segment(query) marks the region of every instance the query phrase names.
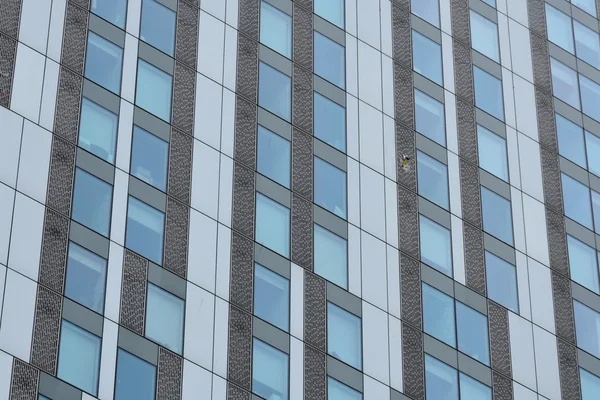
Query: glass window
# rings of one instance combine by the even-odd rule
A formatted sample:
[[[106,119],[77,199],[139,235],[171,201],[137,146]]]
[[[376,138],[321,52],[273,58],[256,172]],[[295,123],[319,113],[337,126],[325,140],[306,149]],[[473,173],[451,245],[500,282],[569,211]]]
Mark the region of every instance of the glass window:
[[[288,355],[278,350],[255,338],[254,337],[253,342],[252,388],[252,392],[266,399],[288,400],[288,370],[289,368]]]
[[[362,347],[361,320],[356,316],[329,302],[327,307],[327,350],[330,355],[358,369],[362,368]]]
[[[573,35],[570,16],[567,15],[546,3],[546,21],[548,33],[548,39],[557,45],[569,52],[574,54]]]
[[[496,1],[494,0],[482,0],[486,3],[492,7],[496,8]]]
[[[91,80],[116,94],[120,94],[123,49],[100,36],[90,31],[88,37],[87,51],[85,69],[85,77]]]
[[[285,120],[290,122],[291,114],[291,81],[290,77],[262,62],[259,62],[259,105],[265,109]]]
[[[344,27],[344,0],[315,0],[314,5],[314,12],[321,17],[325,19],[343,29]]]
[[[153,365],[121,349],[118,349],[115,392],[115,400],[128,400],[132,399],[141,400],[155,400],[155,394],[156,367]]]
[[[500,63],[499,54],[499,45],[497,24],[477,13],[471,9],[470,14],[471,29],[472,47],[477,51],[495,61]]]
[[[420,216],[420,241],[421,257],[422,261],[441,272],[452,277],[452,263],[451,240],[450,231],[444,227],[421,215]]]
[[[159,265],[162,265],[164,226],[164,213],[129,195],[129,200],[125,241],[126,247],[138,253]]]
[[[443,86],[442,75],[442,63],[441,46],[423,35],[413,30],[412,32],[413,52],[413,67],[416,72],[438,84]]]
[[[600,392],[600,378],[596,376],[581,368],[580,369],[581,386],[582,394],[582,400],[593,400],[597,399]]]
[[[346,120],[345,109],[341,106],[316,92],[314,94],[314,126],[315,136],[321,140],[342,152],[346,152]]]
[[[502,121],[504,120],[503,96],[502,91],[502,83],[499,79],[479,68],[475,66],[473,67],[474,73],[475,98],[476,106],[491,115]]]
[[[289,257],[290,227],[290,210],[286,207],[267,197],[257,192],[256,201],[256,242],[286,257]]]
[[[600,69],[600,35],[582,24],[574,20],[574,29],[577,57],[598,69]]]
[[[479,125],[477,125],[477,129],[479,156],[479,163],[480,167],[501,179],[508,182],[508,171],[506,147],[506,140],[498,135]]]
[[[290,15],[269,4],[263,0],[261,1],[260,18],[260,42],[266,46],[280,53],[288,58],[292,58],[292,19]]]
[[[65,289],[65,296],[100,314],[103,313],[106,276],[107,260],[72,242],[69,243]]]
[[[493,300],[518,314],[518,297],[517,290],[516,271],[514,266],[493,254],[485,251],[486,274],[488,297]]]
[[[458,350],[464,353],[486,365],[489,365],[489,353],[488,326],[487,317],[462,303],[456,301],[456,312],[458,339]]]
[[[314,224],[314,271],[321,276],[333,283],[347,289],[347,241],[343,238],[324,228],[317,224]]]
[[[596,17],[596,5],[594,0],[571,0],[571,3],[576,6],[595,17]]]
[[[78,388],[95,396],[97,395],[99,374],[101,339],[97,336],[65,320],[62,320],[58,361],[58,368],[57,377],[69,383]]]
[[[91,0],[91,11],[97,15],[103,18],[124,30],[125,27],[126,17],[126,10],[127,0]]]
[[[583,128],[579,126],[558,114],[555,114],[559,153],[564,157],[586,169],[586,158]]]
[[[46,397],[40,394],[38,397],[38,400],[51,400]]]
[[[265,128],[259,125],[258,130],[257,163],[257,169],[259,173],[288,188],[290,187],[291,144],[288,140]]]
[[[458,400],[458,382],[457,371],[450,366],[426,354],[425,355],[425,369],[426,391],[426,400]]]
[[[600,293],[597,258],[596,251],[591,247],[569,235],[567,235],[567,240],[569,263],[571,275],[571,279],[596,293]]]
[[[439,27],[439,0],[411,0],[411,12],[419,17],[424,20],[437,27]]]
[[[578,181],[563,173],[561,175],[564,207],[566,216],[586,227],[593,230],[591,205],[590,202],[590,192],[588,187]]]
[[[438,290],[424,283],[422,284],[423,298],[423,309],[424,331],[428,334],[453,347],[456,347],[455,324],[455,316],[454,299]]]
[[[173,56],[174,52],[175,36],[175,27],[176,19],[175,12],[155,0],[143,0],[142,9],[140,38],[144,41],[155,47],[168,55]]]
[[[118,119],[117,115],[84,97],[82,103],[78,145],[82,148],[110,163],[113,164],[115,160],[115,154]]]
[[[270,270],[258,264],[255,264],[254,314],[260,318],[287,332],[289,328],[289,280]]]
[[[415,89],[415,106],[416,130],[420,133],[426,136],[432,140],[444,146],[446,142],[445,127],[444,105],[431,97]]]
[[[343,46],[321,34],[315,31],[314,34],[314,73],[326,80],[342,88],[345,88],[345,51]]]
[[[600,176],[600,157],[596,156],[600,153],[600,138],[586,131],[586,140],[587,158],[589,167],[589,171],[596,175]]]
[[[513,246],[513,233],[511,207],[510,201],[493,192],[482,186],[481,190],[483,221],[484,230],[492,235]]]
[[[492,400],[492,392],[490,387],[483,384],[467,375],[460,373],[460,396],[461,400]]]
[[[362,400],[362,394],[355,390],[328,376],[328,385],[327,400]]]
[[[108,236],[109,230],[112,196],[112,186],[105,182],[81,169],[76,167],[74,188],[72,218],[81,224],[95,231],[104,236]]]
[[[146,337],[153,340],[163,346],[178,354],[182,354],[183,340],[184,308],[184,301],[176,296],[152,284],[148,284],[146,325],[145,328]]]
[[[169,123],[171,114],[171,106],[172,76],[143,60],[139,58],[136,91],[136,99],[135,104]]]
[[[314,159],[314,203],[346,220],[346,173],[323,160],[315,156]]]
[[[131,174],[143,181],[163,191],[166,191],[168,159],[168,143],[154,135],[134,125],[131,158]]]
[[[597,233],[600,232],[600,195],[599,193],[594,191],[595,190],[591,190],[592,204],[593,213],[595,230]]]
[[[579,110],[580,109],[579,86],[576,72],[570,68],[551,57],[550,60],[551,67],[553,92],[556,97],[575,108]]]
[[[580,74],[580,85],[581,95],[582,111],[589,116],[595,120],[600,121],[600,109],[597,104],[600,104],[600,85],[584,76]]]
[[[600,357],[600,313],[586,306],[579,302],[574,300],[574,308],[575,322],[577,341],[577,346],[582,349],[590,353],[596,357]]]

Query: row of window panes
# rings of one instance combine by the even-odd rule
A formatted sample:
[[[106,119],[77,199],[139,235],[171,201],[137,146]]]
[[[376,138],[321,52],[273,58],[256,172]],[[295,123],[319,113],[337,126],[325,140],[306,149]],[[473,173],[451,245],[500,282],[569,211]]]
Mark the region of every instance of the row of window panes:
[[[551,57],[550,59],[552,78],[552,84],[554,96],[578,110],[584,111],[583,113],[600,122],[600,110],[597,106],[600,102],[600,85],[562,63]]]
[[[427,22],[439,28],[440,26],[440,13],[439,0],[411,0],[411,12]],[[494,8],[496,7],[496,0],[481,0]],[[590,1],[588,0],[578,0],[581,1]]]
[[[574,163],[600,177],[600,158],[594,155],[600,154],[600,138],[591,133],[586,131],[581,127],[556,113],[556,125],[558,141],[558,146],[560,155],[568,159]]]
[[[448,400],[459,400],[459,392],[461,400],[492,400],[492,394],[491,388],[461,372],[429,355],[425,353],[425,368],[426,400],[437,400],[441,399]]]
[[[595,228],[596,232],[600,232],[600,194],[592,190],[587,186],[562,172],[561,176],[563,195],[563,202],[566,216],[591,230]]]
[[[593,248],[573,237],[574,236],[567,235],[567,242],[571,279],[583,286],[596,293],[600,294],[599,278],[598,273],[598,252]]]

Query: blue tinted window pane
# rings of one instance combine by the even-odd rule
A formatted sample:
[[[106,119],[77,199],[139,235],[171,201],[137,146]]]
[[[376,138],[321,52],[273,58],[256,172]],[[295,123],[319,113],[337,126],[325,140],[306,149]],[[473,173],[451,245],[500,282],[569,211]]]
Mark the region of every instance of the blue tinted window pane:
[[[600,37],[597,33],[578,22],[574,19],[574,29],[577,57],[598,69],[600,69]]]
[[[411,0],[411,9],[412,13],[418,16],[422,19],[439,28],[439,0]]]
[[[314,95],[314,129],[316,137],[328,144],[343,152],[346,152],[346,120],[345,109],[338,104],[315,92]]]
[[[477,51],[495,61],[500,62],[499,53],[499,46],[497,25],[495,23],[470,9],[471,34],[472,42],[472,47]]]
[[[100,350],[101,342],[100,338],[88,332],[69,322],[63,320],[61,329],[57,377],[79,388],[84,391],[96,396],[98,388],[98,383],[100,360]]]
[[[419,91],[415,89],[415,106],[416,130],[420,133],[426,136],[432,140],[444,146],[446,142],[445,127],[444,105],[443,104]]]
[[[325,19],[343,29],[344,27],[344,0],[315,0],[314,5],[314,12],[321,17]]]
[[[42,395],[39,395],[38,398],[38,400],[50,400],[50,399]]]
[[[567,235],[567,239],[569,262],[571,274],[571,279],[596,293],[600,293],[598,270],[596,251],[591,247],[569,235]]]
[[[97,15],[107,20],[117,26],[123,29],[125,28],[126,16],[126,10],[127,0],[92,0],[91,3],[91,11]]]
[[[594,221],[595,230],[597,233],[600,232],[600,194],[592,190],[591,189],[592,199],[592,207],[593,211]]]
[[[155,389],[156,367],[149,363],[121,349],[118,349],[115,394],[115,400],[129,400],[133,399],[140,400],[155,400]]]
[[[315,31],[314,36],[314,72],[324,79],[342,88],[345,88],[345,54],[344,47],[323,35]]]
[[[590,200],[590,192],[588,187],[567,175],[563,173],[561,175],[564,207],[566,216],[590,229],[593,229],[592,218],[592,214]]]
[[[259,62],[259,105],[269,111],[287,121],[290,121],[291,115],[291,81],[290,77],[262,62]]]
[[[427,218],[420,216],[420,229],[421,257],[422,261],[443,273],[452,277],[452,259],[450,231],[444,227]]]
[[[486,365],[489,365],[488,325],[486,316],[457,301],[456,305],[458,341],[458,350],[464,353]]]
[[[477,67],[474,67],[475,102],[477,107],[500,120],[504,120],[503,96],[502,91],[502,83],[499,79]]]
[[[288,188],[290,187],[291,145],[289,141],[259,125],[258,130],[257,163],[257,168],[258,172]]]
[[[422,285],[423,295],[423,307],[424,331],[427,333],[452,347],[456,347],[455,326],[455,317],[454,300],[449,296],[439,291],[428,285],[423,283]]]
[[[90,31],[88,36],[88,40],[85,71],[85,77],[91,80],[116,94],[120,94],[123,49],[100,36]]]
[[[175,12],[159,3],[155,0],[144,0],[142,9],[140,38],[146,42],[167,54],[172,56],[174,52],[175,36]]]
[[[145,333],[147,337],[178,354],[182,354],[183,340],[184,308],[184,301],[178,297],[150,283],[148,286]]]
[[[597,13],[596,12],[596,7],[595,0],[571,0],[571,3],[588,13],[595,17],[596,17]]]
[[[600,85],[580,74],[580,85],[581,95],[582,111],[589,116],[595,120],[600,121],[600,109],[597,104],[600,104]]]
[[[600,176],[600,157],[597,156],[600,154],[600,138],[586,131],[586,140],[587,158],[589,166],[589,171],[596,175]]]
[[[460,372],[460,395],[461,400],[492,400],[492,393],[491,388],[464,374]]]
[[[362,344],[361,323],[360,318],[331,303],[328,303],[327,316],[327,335],[328,339],[327,346],[328,354],[358,369],[362,368]]]
[[[574,306],[575,324],[577,339],[577,346],[597,357],[600,357],[600,313],[599,313],[577,301],[574,301]]]
[[[493,192],[482,186],[481,191],[481,196],[483,216],[483,226],[485,231],[511,245],[513,244],[513,233],[511,207],[510,201]]]
[[[102,314],[103,311],[106,276],[107,260],[72,242],[69,245],[66,276],[65,295],[71,299],[96,312]]]
[[[289,367],[288,356],[284,353],[255,338],[253,342],[252,388],[252,392],[266,399],[288,400],[288,373]]]
[[[596,400],[600,395],[600,378],[592,374],[585,370],[580,368],[580,372],[582,395],[582,400]]]
[[[138,253],[159,265],[162,265],[164,226],[164,213],[129,195],[129,202],[127,218],[126,239],[126,247]]]
[[[344,219],[346,218],[346,173],[330,164],[317,157],[314,157],[314,203]]]
[[[291,16],[263,1],[262,0],[260,14],[260,40],[262,44],[280,53],[288,58],[291,58],[292,52],[292,21]]]
[[[558,114],[556,114],[556,125],[559,151],[560,155],[579,165],[584,168],[586,168],[586,160],[584,138],[583,128],[577,125]]]
[[[413,51],[413,67],[415,71],[436,83],[443,86],[442,77],[442,63],[441,46],[428,38],[415,31],[412,31]]]
[[[516,271],[514,266],[491,253],[485,251],[487,289],[489,298],[495,301],[518,314],[518,299],[517,290]]]
[[[136,105],[164,120],[169,122],[171,114],[171,102],[172,76],[152,65],[140,59],[138,65],[138,71],[136,91]]]
[[[260,244],[286,257],[289,257],[290,227],[290,210],[286,207],[257,192],[256,201],[256,241]]]
[[[489,172],[506,181],[508,181],[508,171],[506,147],[506,140],[477,124],[478,145],[479,153],[479,163],[480,167]]]
[[[347,241],[341,237],[314,223],[314,269],[316,273],[339,286],[347,288]]]
[[[558,98],[564,102],[579,110],[580,109],[579,86],[576,72],[570,68],[551,57],[550,59],[552,79],[553,94]]]
[[[442,163],[429,156],[419,151],[417,153],[418,193],[429,200],[443,208],[448,209],[449,207],[447,166]]]
[[[362,400],[362,394],[359,392],[353,389],[330,377],[328,377],[328,385],[327,400]]]
[[[426,354],[425,359],[426,391],[426,400],[458,400],[458,382],[457,371],[448,365]]]
[[[258,317],[270,323],[287,332],[289,328],[289,280],[269,270],[258,264],[255,264],[254,314]]]
[[[573,36],[571,24],[571,18],[557,9],[546,3],[546,20],[549,40],[571,53],[574,53]]]
[[[166,183],[168,156],[168,143],[148,132],[134,125],[131,161],[131,174],[143,181],[163,191],[166,191]]]
[[[82,104],[78,146],[82,148],[110,163],[113,164],[115,160],[115,153],[117,129],[118,122],[117,115],[113,113],[101,106],[83,97]]]
[[[495,8],[496,6],[496,1],[494,0],[482,0],[486,3],[491,6]]]
[[[107,183],[80,169],[76,169],[73,199],[73,204],[72,219],[82,224],[104,236],[108,236],[110,218],[112,195],[112,187]]]

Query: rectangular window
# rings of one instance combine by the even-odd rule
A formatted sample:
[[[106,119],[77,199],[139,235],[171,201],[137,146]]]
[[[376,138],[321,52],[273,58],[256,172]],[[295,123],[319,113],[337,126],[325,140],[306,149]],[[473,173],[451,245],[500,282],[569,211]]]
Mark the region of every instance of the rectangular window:
[[[438,290],[424,283],[422,284],[423,300],[423,309],[424,331],[428,334],[449,345],[456,348],[455,319],[454,299]]]
[[[489,365],[488,321],[486,316],[465,305],[460,302],[456,302],[456,312],[458,343],[458,350],[464,353],[486,365]]]
[[[104,236],[108,237],[109,233],[110,218],[112,198],[112,186],[96,177],[81,169],[76,167],[73,197],[72,219]]]
[[[503,102],[502,83],[499,79],[479,68],[475,66],[473,67],[474,75],[475,99],[476,106],[482,110],[502,121],[504,121],[504,113]]]
[[[107,260],[78,245],[73,242],[69,242],[68,255],[66,274],[65,296],[102,315],[104,304],[106,278]]]
[[[440,19],[439,12],[439,0],[411,0],[411,12],[427,22],[439,28],[440,24],[439,19]]]
[[[600,293],[597,257],[596,250],[582,242],[567,234],[567,240],[569,263],[571,275],[571,279],[592,291],[596,293]]]
[[[418,194],[447,210],[449,209],[448,181],[447,170],[447,166],[433,158],[422,152],[417,151]]]
[[[413,30],[412,33],[413,63],[413,67],[416,72],[431,80],[439,85],[443,85],[442,70],[442,59],[441,46],[418,32]]]
[[[266,2],[262,0],[260,12],[260,42],[266,46],[278,52],[288,58],[292,59],[292,20],[291,16]]]
[[[91,10],[92,12],[122,29],[126,28],[125,27],[126,17],[126,12],[127,0],[93,0],[91,3]]]
[[[496,8],[496,0],[483,0],[484,2],[492,7]]]
[[[495,23],[481,15],[471,9],[470,14],[471,31],[472,45],[473,49],[493,60],[500,63],[499,52],[498,29]]]
[[[443,146],[446,144],[445,123],[444,105],[431,97],[415,89],[415,108],[416,130],[420,133]]]
[[[553,95],[578,110],[580,109],[579,86],[576,72],[564,64],[551,57],[550,59],[552,80]]]
[[[291,121],[291,78],[267,64],[263,62],[259,62],[259,88],[258,101],[260,106],[283,119],[287,121]]]
[[[315,0],[314,5],[314,12],[321,17],[342,29],[344,29],[344,0]]]
[[[518,313],[518,301],[516,273],[515,266],[494,255],[486,251],[485,254],[486,274],[488,297],[516,313]]]
[[[491,388],[476,380],[463,373],[460,373],[460,400],[492,400],[492,392]]]
[[[341,88],[345,88],[345,50],[343,46],[323,35],[315,31],[314,34],[314,73],[326,80]]]
[[[584,76],[580,74],[579,76],[581,95],[582,110],[584,113],[597,121],[600,121],[600,109],[597,104],[600,104],[600,85]]]
[[[595,17],[597,16],[595,0],[571,0],[571,3],[586,12]]]
[[[60,344],[58,358],[58,368],[57,377],[88,393],[96,396],[98,389],[100,358],[101,339],[97,336],[63,319],[62,324],[60,338]]]
[[[596,400],[600,391],[600,378],[585,370],[581,368],[580,369],[581,388],[582,394],[582,400]]]
[[[287,188],[290,187],[291,144],[288,140],[265,128],[259,125],[258,130],[257,161],[257,171],[267,177]]]
[[[289,329],[289,280],[270,270],[258,264],[255,264],[254,275],[254,314],[258,317],[287,332]]]
[[[331,303],[327,303],[327,350],[330,355],[346,363],[355,368],[362,369],[362,339],[361,320],[356,316]]]
[[[362,400],[362,394],[355,390],[328,376],[327,391],[327,400]]]
[[[485,128],[480,125],[477,125],[477,131],[479,155],[479,163],[480,167],[501,179],[508,182],[508,168],[506,146],[506,140]]]
[[[255,338],[254,337],[253,342],[252,386],[252,392],[260,396],[265,399],[275,399],[288,400],[288,383],[289,359],[288,355]]]
[[[512,246],[513,244],[513,232],[511,206],[510,201],[490,190],[482,186],[481,189],[481,196],[483,219],[483,227],[485,231]]]
[[[426,392],[426,400],[458,400],[458,382],[457,371],[450,366],[434,358],[427,354],[425,354],[425,370]]]
[[[574,308],[575,324],[577,340],[577,346],[582,349],[590,353],[596,357],[600,357],[600,313],[590,308],[579,302],[574,300]]]
[[[559,151],[560,155],[579,165],[583,168],[586,168],[586,153],[584,139],[584,129],[558,114],[555,114],[558,144]]]
[[[99,105],[84,97],[82,100],[80,125],[79,130],[79,137],[78,146],[108,162],[113,164],[115,160],[115,154],[118,120],[117,115]]]
[[[145,329],[145,336],[176,353],[182,354],[183,346],[184,303],[184,301],[176,296],[154,285],[149,283],[147,297],[147,311]]]
[[[135,104],[165,121],[170,122],[171,110],[171,101],[172,83],[173,77],[165,72],[143,60],[139,58],[138,69]]]
[[[316,92],[314,92],[314,126],[315,136],[326,143],[342,152],[346,152],[346,117],[345,109],[341,106]]]
[[[172,57],[173,56],[175,43],[175,32],[176,16],[174,11],[163,5],[159,2],[155,0],[143,0],[142,6],[141,25],[140,38],[144,41]]]
[[[600,37],[598,33],[588,28],[574,19],[574,29],[575,41],[577,57],[596,68],[600,70]]]
[[[314,203],[346,220],[346,173],[323,160],[315,156],[314,159]]]
[[[128,400],[132,399],[141,400],[155,400],[156,367],[126,351],[118,348],[117,357],[116,379],[115,392],[115,400]]]
[[[257,192],[256,199],[256,242],[280,254],[285,257],[289,257],[290,233],[290,209]]]
[[[586,140],[587,158],[589,167],[589,171],[598,176],[600,176],[600,157],[596,156],[600,153],[600,138],[586,131]]]
[[[314,272],[333,283],[343,288],[347,288],[347,241],[343,238],[317,224],[314,224]]]
[[[596,233],[600,233],[600,195],[599,193],[594,191],[595,190],[591,190],[592,204],[593,213],[594,221],[594,225]]]
[[[141,180],[153,186],[162,191],[166,191],[168,159],[168,143],[154,135],[134,125],[133,134],[131,161],[131,174]]]
[[[125,244],[127,248],[134,251],[159,265],[162,265],[164,230],[164,213],[129,195]]]
[[[452,266],[451,234],[449,230],[444,227],[421,215],[420,216],[420,240],[421,260],[437,270],[449,276],[453,275]]]
[[[574,53],[573,34],[571,23],[571,18],[557,9],[551,6],[547,3],[545,3],[546,11],[546,22],[549,40],[565,50],[573,54]]]
[[[561,175],[564,210],[566,216],[593,231],[592,215],[590,197],[590,191],[588,187],[578,181],[563,173]]]
[[[120,94],[123,49],[100,36],[90,31],[88,37],[87,51],[85,69],[85,77],[117,95]]]

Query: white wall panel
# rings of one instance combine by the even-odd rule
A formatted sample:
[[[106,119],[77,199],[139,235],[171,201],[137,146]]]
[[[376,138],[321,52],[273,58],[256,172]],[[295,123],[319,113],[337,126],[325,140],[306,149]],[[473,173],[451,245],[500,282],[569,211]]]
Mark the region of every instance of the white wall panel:
[[[184,357],[206,369],[211,369],[213,360],[213,341],[215,313],[215,298],[212,294],[189,282],[187,284],[185,315],[184,350]]]
[[[389,387],[377,381],[366,375],[364,377],[364,400],[389,400],[390,396],[390,392]]]
[[[128,173],[130,169],[130,159],[133,128],[133,120],[134,108],[133,104],[125,101],[120,101],[120,107],[118,129],[117,145],[116,162],[116,166],[120,169]]]
[[[515,129],[511,127],[507,126],[506,128],[507,154],[510,184],[516,188],[521,190],[520,162],[519,156],[520,152],[519,151],[517,133]]]
[[[227,397],[227,381],[219,376],[213,374],[212,398],[212,400],[225,400]]]
[[[530,293],[532,313],[532,322],[550,332],[555,333],[554,311],[552,289],[551,276],[550,269],[529,257],[528,262],[530,286]]]
[[[220,149],[221,120],[222,100],[222,86],[206,77],[201,74],[197,74],[196,103],[194,136],[204,143],[216,149]]]
[[[384,122],[384,135],[383,140],[384,160],[384,164],[385,176],[392,181],[395,182],[397,173],[396,168],[396,148],[395,125],[394,120],[387,115],[384,114],[383,120]]]
[[[440,22],[440,27],[442,31],[450,35],[452,31],[451,22],[451,0],[439,0]]]
[[[360,229],[350,224],[348,226],[348,291],[359,297],[362,296],[361,249],[361,233]]]
[[[389,245],[386,246],[387,254],[387,283],[388,305],[388,313],[398,318],[401,318],[400,279],[400,268],[399,253],[397,249]]]
[[[199,25],[198,52],[198,71],[213,80],[219,83],[223,83],[223,74],[225,39],[225,26],[223,22],[206,13],[201,11]],[[223,0],[217,0],[219,3],[223,4]]]
[[[551,400],[561,400],[560,383],[556,337],[550,333],[534,325],[533,327],[534,337],[536,365],[536,371],[539,395],[540,394]]]
[[[501,65],[508,69],[512,69],[512,65],[510,43],[509,26],[508,19],[505,14],[499,12],[497,13],[498,19],[498,27],[499,45]]]
[[[514,385],[513,390],[514,396],[514,400],[538,400],[538,397],[536,393],[519,384],[515,382]]]
[[[531,311],[529,273],[526,255],[516,250],[516,268],[518,287],[519,313],[522,317],[528,320],[531,320]]]
[[[11,99],[11,109],[21,115],[37,123],[39,119],[41,99],[45,65],[45,57],[39,53],[22,44],[19,44],[17,50]]]
[[[16,187],[18,166],[21,138],[23,127],[23,118],[17,114],[3,107],[0,107],[0,125],[2,128],[2,133],[0,136],[0,181],[14,188]]]
[[[537,389],[535,370],[535,364],[532,326],[530,322],[509,311],[509,328],[510,336],[511,356],[513,379],[518,382],[528,387],[533,390]]]
[[[227,226],[231,226],[233,193],[233,171],[234,167],[232,159],[221,154],[220,159],[220,170],[219,194],[218,217],[219,222]]]
[[[381,54],[375,49],[360,41],[358,43],[358,69],[359,99],[367,103],[378,110],[382,110],[382,87],[381,64]],[[358,0],[361,1],[372,1],[370,0]],[[368,28],[373,30],[373,27]]]
[[[21,16],[19,26],[19,41],[27,45],[42,54],[46,54],[52,1],[22,0]]]
[[[361,238],[361,261],[364,268],[362,268],[362,295],[363,299],[384,310],[387,310],[387,273],[386,246],[384,242],[362,231]]]
[[[230,262],[231,256],[231,229],[223,225],[219,224],[218,228],[217,255],[217,262],[216,295],[228,301],[229,299],[229,294],[230,272],[231,266]]]
[[[347,143],[346,146],[348,156],[356,160],[359,160],[359,153],[360,149],[359,138],[359,124],[358,120],[359,110],[359,102],[357,98],[348,94],[347,93],[346,100],[346,139]]]
[[[506,68],[502,68],[502,85],[503,89],[504,109],[505,116],[504,117],[506,125],[516,128],[515,113],[515,104],[512,73],[508,70]]]
[[[454,94],[446,90],[444,93],[445,104],[444,102],[445,110],[446,140],[447,144],[447,149],[453,153],[458,154],[458,135],[456,115],[456,99]]]
[[[451,213],[462,218],[461,191],[460,172],[459,159],[455,152],[447,151],[448,161],[448,169],[449,189],[449,193],[450,207]]]
[[[357,35],[357,0],[345,0],[345,28],[347,33],[353,35],[355,38]]]
[[[105,317],[113,321],[119,321],[120,311],[120,305],[123,263],[124,255],[124,249],[120,246],[113,242],[110,243],[109,254],[105,301],[105,307],[104,311]]]
[[[236,113],[235,109],[236,101],[235,94],[231,91],[227,89],[223,90],[221,133],[221,138],[220,149],[223,154],[233,159],[234,153],[235,129],[235,117]]]
[[[22,137],[17,186],[17,190],[31,197],[40,203],[45,204],[49,169],[52,134],[40,127],[28,121],[25,121]]]
[[[358,38],[376,49],[380,50],[381,46],[380,41],[380,23],[379,2],[371,0],[357,0],[358,32]]]
[[[361,164],[360,169],[361,190],[360,194],[361,228],[382,240],[385,240],[385,200],[384,177],[371,169],[362,165]]]
[[[402,324],[400,320],[389,315],[389,350],[390,372],[390,386],[400,392],[403,392],[403,374],[402,341]]]
[[[35,281],[38,281],[41,248],[45,208],[43,205],[17,192],[15,201],[8,264],[9,267]]]
[[[542,176],[540,152],[540,148],[537,142],[520,133],[517,133],[519,150],[519,161],[522,168],[520,167],[522,191],[533,197],[539,201],[544,203],[544,197]]]
[[[54,131],[54,119],[56,107],[59,73],[59,64],[48,58],[46,60],[41,106],[39,124],[46,129],[50,131]]]
[[[203,0],[200,5],[201,9],[205,11],[213,16],[217,18],[221,21],[225,21],[226,1],[222,0]]]
[[[15,197],[15,190],[5,185],[0,183],[0,264],[6,265],[7,263],[8,254],[13,214],[13,210]]]
[[[141,10],[142,0],[127,0],[127,14],[126,29],[127,33],[136,37],[139,37],[140,26]]]
[[[355,97],[359,97],[358,94],[358,43],[357,39],[353,36],[346,34],[346,44],[345,48],[346,62],[346,89],[347,93]]]
[[[443,31],[441,35],[442,43],[442,58],[443,76],[444,88],[448,91],[453,94],[455,93],[454,76],[454,69],[453,46],[453,39],[451,35]]]
[[[363,300],[362,317],[363,341],[363,369],[364,373],[388,385],[389,383],[389,359],[388,336],[388,317],[386,313],[368,303]]]
[[[513,187],[511,187],[511,201],[513,225],[514,241],[514,247],[518,250],[525,253],[526,251],[525,241],[524,224],[523,210],[522,201],[522,192],[521,192]]]
[[[537,113],[534,88],[531,83],[523,79],[516,74],[513,74],[514,94],[515,98],[516,116],[516,126],[519,131],[524,133],[534,140],[538,141]],[[521,57],[515,57],[518,59]]]
[[[525,222],[525,230],[527,250],[529,256],[537,260],[546,266],[550,266],[548,239],[544,205],[538,201],[526,195],[523,195],[523,211]]]
[[[184,360],[182,386],[182,400],[211,399],[212,395],[212,373],[187,360]]]
[[[53,0],[52,2],[47,49],[47,57],[58,63],[61,59],[61,55],[63,34],[65,14],[67,0]]]
[[[289,376],[290,400],[304,400],[304,343],[294,337],[290,337],[290,372]]]
[[[382,58],[382,62],[383,104],[383,112],[387,115],[393,118],[395,114],[394,93],[394,87],[393,80],[394,82],[393,62],[391,58],[387,56],[383,55]],[[389,4],[389,0],[381,0],[385,2]]]
[[[451,215],[451,228],[452,246],[453,268],[453,279],[466,286],[465,257],[464,253],[463,230],[463,223],[461,219],[455,215]]]
[[[215,299],[214,341],[213,366],[213,372],[223,377],[227,377],[227,361],[228,341],[229,329],[228,325],[229,319],[229,307],[228,303],[217,297]],[[213,379],[213,386],[215,383]]]
[[[228,25],[233,27],[233,28],[237,29],[238,23],[238,6],[239,8],[238,0],[227,0],[226,9],[226,21]]]
[[[111,240],[124,247],[125,241],[126,221],[127,217],[128,199],[129,175],[121,170],[115,169],[115,175],[113,193],[113,200],[111,221],[110,228],[110,236]]]
[[[13,357],[10,355],[0,350],[0,398],[8,399],[10,394],[11,384]]]
[[[118,334],[118,326],[116,323],[105,318],[103,326],[102,339],[101,358],[99,380],[98,398],[101,400],[109,400],[113,399],[114,393],[116,369]]]
[[[347,192],[348,214],[348,222],[352,224],[360,227],[360,165],[355,159],[347,158]]]
[[[511,53],[515,55],[512,61],[512,69],[514,74],[518,75],[529,82],[533,82],[533,77],[532,56],[529,30],[524,26],[512,19],[507,22],[509,23]]]
[[[216,277],[217,247],[217,222],[191,208],[190,213],[189,242],[188,263],[188,280],[212,293],[215,293]]]
[[[131,103],[134,103],[135,98],[138,57],[138,39],[130,35],[125,35],[125,47],[123,53],[123,67],[121,83],[121,97]]]
[[[528,15],[527,2],[520,0],[506,0],[508,16],[521,24],[526,27],[528,27]]]
[[[217,219],[218,213],[219,175],[219,152],[197,140],[194,141],[192,180],[192,199],[191,201],[192,207],[212,218]]]
[[[386,215],[385,213],[386,221],[386,242],[396,248],[399,248],[398,239],[398,219],[397,212],[398,208],[397,195],[397,185],[392,181],[388,179],[385,179],[385,197]]]
[[[237,50],[237,31],[228,25],[225,28],[225,41],[224,54],[223,77],[223,86],[232,91],[235,91],[236,87]],[[228,7],[231,2],[238,0],[228,0]],[[236,23],[237,21],[237,8],[236,10]]]
[[[304,269],[292,263],[291,266],[290,293],[290,334],[298,339],[303,340],[304,324]]]
[[[380,0],[380,8],[381,30],[381,51],[389,57],[392,57],[392,13],[391,9],[392,9],[390,0]]]
[[[360,100],[359,105],[359,117],[360,157],[360,162],[368,166],[381,174],[384,174],[383,131],[383,124],[382,113]]]

